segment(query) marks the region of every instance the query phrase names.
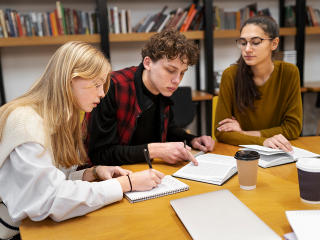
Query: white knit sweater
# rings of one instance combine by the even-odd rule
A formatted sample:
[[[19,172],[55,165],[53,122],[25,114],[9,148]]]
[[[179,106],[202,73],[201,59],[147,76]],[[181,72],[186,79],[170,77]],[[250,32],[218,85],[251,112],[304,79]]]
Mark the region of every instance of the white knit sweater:
[[[3,201],[0,198],[0,239],[6,239],[15,235],[19,232],[17,227],[20,225],[20,220],[28,217],[35,221],[39,221],[47,217],[51,217],[54,221],[61,221],[70,218],[83,215],[109,204],[121,200],[123,196],[121,185],[116,179],[112,179],[105,181],[91,183],[84,181],[67,181],[70,180],[81,180],[84,171],[70,171],[70,169],[57,169],[53,156],[49,151],[42,155],[41,154],[45,145],[45,136],[43,123],[43,119],[30,107],[22,107],[13,111],[8,118],[5,127],[2,140],[0,143],[0,197]],[[23,164],[23,168],[19,167]]]

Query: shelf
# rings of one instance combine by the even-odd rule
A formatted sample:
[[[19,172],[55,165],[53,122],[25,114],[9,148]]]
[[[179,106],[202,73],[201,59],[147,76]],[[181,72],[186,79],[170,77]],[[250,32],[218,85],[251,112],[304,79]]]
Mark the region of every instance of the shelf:
[[[311,92],[320,92],[320,82],[305,82],[304,85],[305,89],[306,87],[308,91]]]
[[[28,37],[6,38],[0,38],[0,47],[28,46],[47,45],[58,45],[63,44],[69,41],[82,41],[90,43],[100,43],[100,34],[94,34],[92,35],[75,35],[57,36],[53,37],[49,36],[41,37]],[[127,42],[146,41],[157,32],[152,32],[150,33],[142,33],[120,34],[109,34],[110,39],[108,40],[111,42]],[[239,30],[215,30],[212,36],[216,39],[221,38],[235,38],[239,37]],[[186,32],[180,32],[183,34],[189,39],[196,40],[204,39],[204,31],[188,31]],[[296,28],[280,28],[280,36],[288,36],[296,34]],[[320,33],[320,27],[309,27],[305,29],[307,34],[316,34]]]
[[[201,101],[212,100],[213,96],[212,94],[202,91],[196,90],[192,90],[192,101]]]
[[[110,39],[108,40],[111,42],[129,42],[142,41],[146,41],[152,36],[156,34],[158,32],[152,32],[150,33],[141,33],[121,34],[109,34]],[[204,39],[204,31],[189,31],[185,32],[180,32],[184,35],[189,39],[197,40],[198,39]]]
[[[282,27],[281,29],[280,27],[280,31],[279,35],[282,36],[295,36],[297,31],[295,27]]]
[[[306,27],[306,35],[309,35],[320,34],[320,27]]]
[[[28,46],[49,45],[60,45],[66,43],[70,41],[81,41],[89,43],[100,43],[100,35],[98,34],[94,34],[90,35],[75,35],[57,36],[53,37],[49,36],[41,37],[23,37],[1,38],[0,41],[0,47],[5,47],[24,46]]]

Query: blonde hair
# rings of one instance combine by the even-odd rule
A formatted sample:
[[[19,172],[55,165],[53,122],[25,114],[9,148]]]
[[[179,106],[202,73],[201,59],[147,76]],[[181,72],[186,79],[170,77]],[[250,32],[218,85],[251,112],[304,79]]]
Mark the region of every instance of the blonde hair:
[[[14,100],[6,104],[0,108],[0,142],[1,142],[3,131],[8,117],[13,110],[19,107],[28,106],[32,107],[43,119],[45,132],[47,137],[46,142],[46,149],[51,148],[55,163],[68,168],[75,165],[81,165],[85,163],[87,156],[83,143],[84,134],[81,129],[81,122],[79,105],[73,93],[70,82],[73,78],[78,77],[85,79],[99,79],[101,74],[106,71],[109,73],[104,87],[105,93],[109,90],[111,66],[108,61],[102,53],[96,48],[86,43],[74,41],[65,44],[57,50],[50,60],[43,74],[31,87],[26,93]]]

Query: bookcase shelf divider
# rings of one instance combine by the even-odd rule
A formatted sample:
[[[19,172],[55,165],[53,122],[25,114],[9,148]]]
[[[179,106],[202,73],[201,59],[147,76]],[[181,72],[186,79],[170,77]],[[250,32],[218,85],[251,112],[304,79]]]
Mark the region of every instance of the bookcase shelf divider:
[[[0,102],[0,106],[4,105],[6,103],[5,94],[3,80],[2,66],[1,63],[1,48],[0,50],[0,98],[1,96]]]
[[[105,0],[97,0],[97,6],[99,17],[100,29],[101,49],[109,61],[110,61],[110,51],[109,32],[109,24],[107,14],[107,8],[106,10],[107,5],[107,1]]]
[[[295,38],[295,48],[297,52],[297,66],[299,70],[300,74],[300,86],[304,86],[304,66],[305,46],[305,37],[306,27],[305,29],[306,21],[306,0],[296,0],[296,8],[295,6],[296,12],[296,28],[297,30]]]

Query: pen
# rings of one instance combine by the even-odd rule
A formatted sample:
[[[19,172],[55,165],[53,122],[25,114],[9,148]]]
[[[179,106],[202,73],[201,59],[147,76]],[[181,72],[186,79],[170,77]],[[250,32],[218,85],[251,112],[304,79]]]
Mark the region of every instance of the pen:
[[[142,150],[144,151],[144,155],[148,164],[150,169],[154,169],[153,168],[151,164],[151,161],[149,153],[147,149]]]
[[[184,140],[184,147],[186,150],[186,140]],[[191,159],[186,160],[189,161]]]

